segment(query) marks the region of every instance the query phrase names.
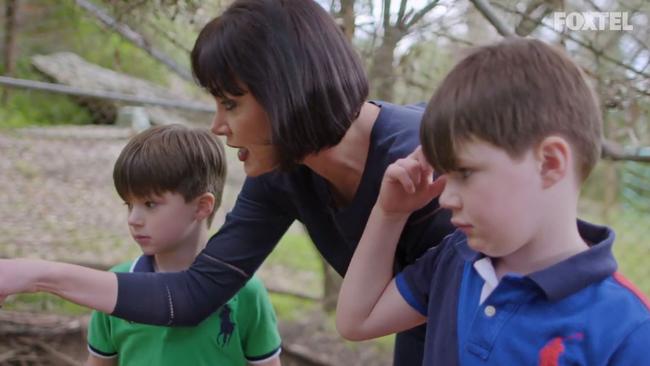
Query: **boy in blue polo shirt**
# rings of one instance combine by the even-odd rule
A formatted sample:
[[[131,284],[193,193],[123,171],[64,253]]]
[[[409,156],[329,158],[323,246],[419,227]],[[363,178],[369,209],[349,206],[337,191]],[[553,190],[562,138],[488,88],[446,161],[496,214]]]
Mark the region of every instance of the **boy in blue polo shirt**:
[[[181,125],[166,125],[149,129],[132,138],[122,151],[115,164],[113,175],[116,190],[128,208],[127,222],[131,234],[144,254],[131,262],[123,263],[112,269],[116,272],[168,272],[186,270],[208,241],[210,224],[220,203],[226,176],[226,159],[222,145],[216,136],[205,129],[188,128]],[[158,366],[203,365],[243,366],[248,365],[280,366],[280,338],[273,309],[263,284],[257,277],[253,277],[231,300],[195,327],[165,327],[134,323],[95,311],[92,315],[88,331],[89,356],[85,366],[132,365],[154,365]]]
[[[373,338],[427,323],[424,365],[650,365],[650,302],[619,273],[611,250],[615,235],[610,228],[593,225],[577,219],[577,205],[580,188],[600,156],[601,120],[597,103],[579,68],[563,53],[535,39],[507,39],[495,45],[479,48],[459,63],[445,79],[429,103],[421,124],[421,149],[387,167],[380,194],[343,282],[337,312],[337,327],[343,336],[352,340]],[[410,213],[440,194],[440,206],[451,211],[455,232],[393,278],[392,267],[395,246]],[[445,175],[432,181],[432,168]]]

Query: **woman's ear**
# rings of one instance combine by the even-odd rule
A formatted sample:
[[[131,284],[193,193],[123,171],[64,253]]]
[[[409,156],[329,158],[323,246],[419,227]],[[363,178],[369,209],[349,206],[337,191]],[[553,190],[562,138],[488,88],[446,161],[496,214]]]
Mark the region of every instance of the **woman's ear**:
[[[212,193],[206,192],[196,198],[197,206],[195,214],[195,218],[198,220],[207,219],[212,213],[215,209],[215,205],[216,201],[214,196]]]
[[[557,136],[549,136],[544,139],[538,144],[537,151],[537,156],[540,162],[540,173],[542,180],[543,188],[549,188],[566,177],[573,164],[572,151],[567,141],[563,137]]]

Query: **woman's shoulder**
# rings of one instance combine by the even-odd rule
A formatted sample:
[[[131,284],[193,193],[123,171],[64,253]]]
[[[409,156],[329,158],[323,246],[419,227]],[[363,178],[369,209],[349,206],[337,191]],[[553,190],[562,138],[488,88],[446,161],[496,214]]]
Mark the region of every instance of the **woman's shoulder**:
[[[398,105],[382,102],[374,102],[382,108],[373,128],[372,135],[372,148],[371,152],[375,159],[382,157],[387,158],[386,162],[390,163],[399,158],[407,156],[420,144],[419,137],[420,122],[424,111],[424,105]]]
[[[381,111],[376,122],[378,122],[378,126],[381,128],[395,129],[414,128],[419,130],[419,127],[426,104],[420,103],[404,105],[399,105],[381,101],[372,102],[381,107]]]

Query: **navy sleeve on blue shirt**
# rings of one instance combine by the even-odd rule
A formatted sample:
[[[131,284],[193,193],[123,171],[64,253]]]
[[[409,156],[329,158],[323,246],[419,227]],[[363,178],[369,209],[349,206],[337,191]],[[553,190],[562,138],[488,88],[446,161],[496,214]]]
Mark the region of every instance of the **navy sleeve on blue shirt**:
[[[209,241],[205,249],[201,252],[188,270],[175,273],[118,273],[118,295],[116,307],[112,315],[125,319],[146,324],[184,326],[196,325],[229,300],[248,280],[259,267],[294,220],[294,216],[287,207],[278,202],[279,198],[277,192],[270,192],[263,177],[247,178],[232,211],[227,215],[224,225]]]
[[[404,268],[395,278],[397,288],[404,299],[415,309],[423,315],[430,317],[437,314],[428,314],[430,301],[432,297],[438,305],[445,303],[443,307],[451,300],[450,296],[460,284],[464,260],[455,249],[460,240],[464,240],[461,232],[457,231],[446,236],[440,245],[431,248],[413,263]]]
[[[429,300],[429,293],[434,270],[440,254],[443,244],[429,250],[413,264],[409,265],[401,272],[395,278],[397,288],[402,296],[409,305],[426,317],[427,313],[427,307]]]

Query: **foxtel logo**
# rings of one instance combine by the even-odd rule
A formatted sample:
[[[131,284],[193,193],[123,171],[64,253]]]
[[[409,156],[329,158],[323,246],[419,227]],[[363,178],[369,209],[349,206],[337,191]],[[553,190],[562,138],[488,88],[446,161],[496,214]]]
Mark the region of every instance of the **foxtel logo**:
[[[583,30],[595,30],[630,31],[634,28],[629,22],[629,12],[553,12],[553,25],[555,29],[561,29],[565,27],[570,30],[578,31]]]

